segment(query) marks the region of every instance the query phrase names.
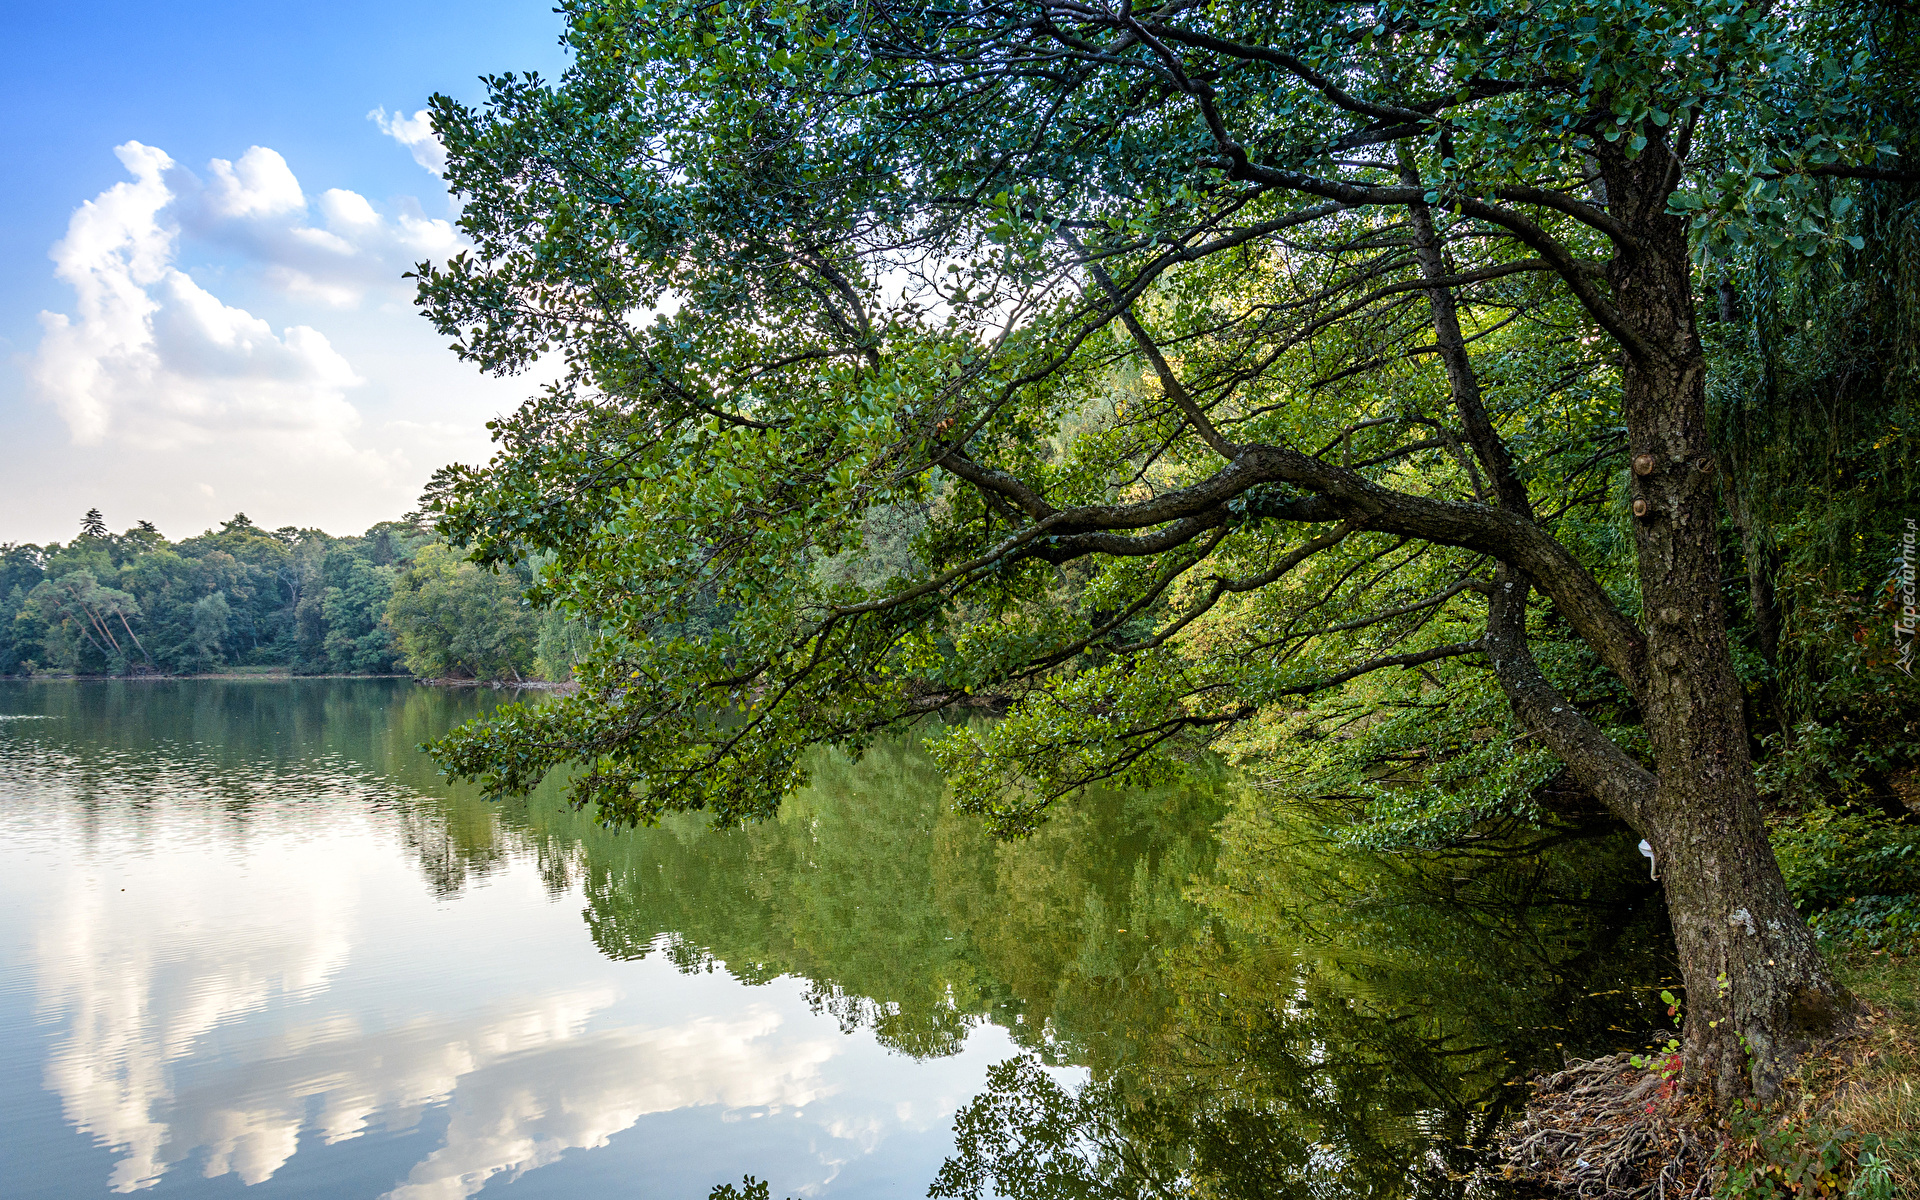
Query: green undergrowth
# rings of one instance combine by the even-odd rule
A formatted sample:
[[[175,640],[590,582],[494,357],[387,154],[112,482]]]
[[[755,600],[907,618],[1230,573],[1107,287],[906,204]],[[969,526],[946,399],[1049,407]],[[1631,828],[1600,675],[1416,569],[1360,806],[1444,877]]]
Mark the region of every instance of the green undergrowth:
[[[1892,1200],[1920,1196],[1920,957],[1858,948],[1834,960],[1840,980],[1872,1008],[1872,1015],[1856,1033],[1806,1063],[1792,1101],[1766,1109],[1739,1109],[1728,1116],[1725,1140],[1715,1161],[1720,1175],[1713,1193],[1718,1200],[1784,1200],[1789,1197],[1844,1197],[1848,1200]]]
[[[1829,952],[1846,954],[1878,950],[1905,955],[1920,950],[1920,825],[1875,811],[1822,804],[1777,822],[1771,833],[1775,853],[1796,904]]]

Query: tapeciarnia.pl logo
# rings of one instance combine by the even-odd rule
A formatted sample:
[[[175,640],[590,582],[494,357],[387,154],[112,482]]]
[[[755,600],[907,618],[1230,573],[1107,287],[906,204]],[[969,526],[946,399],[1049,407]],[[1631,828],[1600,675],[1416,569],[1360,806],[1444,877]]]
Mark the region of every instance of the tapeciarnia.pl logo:
[[[1905,530],[1902,541],[1898,579],[1901,604],[1895,626],[1895,643],[1898,654],[1896,665],[1911,677],[1915,658],[1917,617],[1916,604],[1916,519],[1908,518],[1905,523]]]

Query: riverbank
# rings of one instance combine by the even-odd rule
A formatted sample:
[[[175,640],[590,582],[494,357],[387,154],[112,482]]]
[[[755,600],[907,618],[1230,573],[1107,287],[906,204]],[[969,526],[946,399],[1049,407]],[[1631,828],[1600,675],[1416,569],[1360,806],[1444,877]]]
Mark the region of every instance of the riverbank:
[[[1656,1052],[1636,1066],[1624,1054],[1578,1063],[1534,1081],[1535,1097],[1503,1139],[1507,1176],[1548,1196],[1747,1200],[1796,1195],[1876,1200],[1920,1195],[1920,956],[1877,952],[1837,956],[1836,973],[1870,1009],[1856,1027],[1808,1057],[1786,1100],[1774,1105],[1711,1118],[1668,1072],[1669,1058]]]
[[[297,674],[283,667],[242,669],[211,673],[174,675],[148,672],[124,675],[81,675],[40,671],[31,675],[0,675],[0,680],[74,681],[78,680],[147,682],[220,681],[358,680],[401,679],[428,686],[449,687],[482,687],[548,691],[566,695],[578,689],[577,683],[521,679],[422,678],[404,673],[376,674],[345,674],[341,673]]]
[[[0,680],[73,681],[78,680],[162,681],[213,680],[360,679],[413,679],[406,673],[367,674],[353,673],[296,674],[284,666],[256,668],[236,668],[218,672],[191,674],[171,674],[147,671],[115,675],[37,671],[31,674],[0,675]]]

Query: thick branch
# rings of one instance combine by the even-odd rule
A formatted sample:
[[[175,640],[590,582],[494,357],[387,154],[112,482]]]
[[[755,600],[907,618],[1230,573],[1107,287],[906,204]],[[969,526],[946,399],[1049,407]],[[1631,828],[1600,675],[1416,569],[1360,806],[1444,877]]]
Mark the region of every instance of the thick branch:
[[[1122,301],[1121,293],[1104,267],[1098,261],[1088,261],[1088,270],[1117,307],[1120,320],[1137,346],[1148,359],[1164,391],[1180,409],[1204,442],[1223,458],[1231,461],[1238,449],[1226,440],[1173,372],[1157,344],[1147,333],[1136,317],[1131,301]],[[1084,254],[1084,248],[1075,240],[1072,244]]]
[[[1568,766],[1573,775],[1614,813],[1638,830],[1642,829],[1657,786],[1656,776],[1631,758],[1571,704],[1545,677],[1528,648],[1525,627],[1528,583],[1504,563],[1496,571],[1485,638],[1487,658],[1518,719]]]
[[[1005,544],[1007,554],[1046,534],[1054,538],[1041,556],[1059,562],[1088,553],[1148,553],[1148,545],[1175,545],[1227,519],[1227,504],[1262,484],[1285,483],[1315,494],[1259,507],[1256,515],[1271,519],[1310,523],[1343,518],[1355,526],[1473,550],[1519,568],[1539,587],[1637,697],[1645,686],[1645,640],[1639,630],[1618,611],[1593,576],[1551,535],[1520,515],[1479,505],[1461,504],[1395,491],[1372,482],[1357,472],[1321,461],[1285,445],[1242,445],[1234,460],[1206,480],[1135,503],[1054,509],[1016,479],[954,455],[947,464],[956,475],[1009,496],[1026,498],[1039,524]],[[1079,540],[1082,534],[1143,529],[1186,520],[1181,539]]]
[[[1453,402],[1476,454],[1493,483],[1500,507],[1523,517],[1531,517],[1531,506],[1525,484],[1520,481],[1507,448],[1490,421],[1459,323],[1457,309],[1451,288],[1445,283],[1447,272],[1429,206],[1422,199],[1408,205],[1415,254],[1423,277],[1429,283],[1428,294],[1437,347],[1446,370]],[[1417,186],[1418,176],[1410,153],[1402,150],[1402,179]]]

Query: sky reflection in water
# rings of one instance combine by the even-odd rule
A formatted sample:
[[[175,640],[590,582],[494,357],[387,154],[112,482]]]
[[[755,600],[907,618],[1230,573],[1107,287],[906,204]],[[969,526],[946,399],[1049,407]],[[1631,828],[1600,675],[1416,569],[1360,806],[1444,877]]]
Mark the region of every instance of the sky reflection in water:
[[[0,1176],[12,1197],[283,1195],[415,1199],[639,1196],[696,1199],[750,1171],[783,1196],[892,1200],[994,1180],[1019,1200],[1190,1192],[1253,1200],[1459,1200],[1480,1195],[1484,1146],[1534,1070],[1571,1055],[1641,1044],[1655,1022],[1671,939],[1629,836],[1576,815],[1547,835],[1521,829],[1422,857],[1338,850],[1269,795],[1205,775],[1180,788],[1105,793],[1063,808],[1028,842],[990,845],[974,818],[948,810],[939,773],[907,739],[884,742],[858,764],[830,755],[769,824],[722,835],[693,817],[630,833],[604,830],[550,793],[494,805],[447,787],[415,747],[498,697],[386,681],[1,683],[0,749]]]
[[[422,823],[420,767],[396,779],[329,747],[319,728],[271,705],[242,704],[226,723],[181,709],[198,698],[184,688],[318,690],[325,684],[0,684],[0,711],[53,719],[7,721],[0,738],[0,965],[5,981],[0,1121],[10,1196],[74,1197],[155,1189],[155,1194],[278,1193],[451,1200],[476,1194],[703,1196],[712,1184],[750,1170],[799,1195],[919,1195],[951,1144],[951,1116],[1013,1045],[999,1028],[976,1029],[959,1054],[914,1061],[814,1010],[805,984],[788,978],[749,988],[720,971],[684,973],[663,957],[611,961],[590,940],[577,885],[557,888],[535,851],[507,836],[483,875],[454,890],[431,878],[433,812]],[[346,715],[374,725],[403,694],[388,684],[331,685]],[[447,724],[469,706],[452,700],[431,714]],[[154,725],[116,722],[130,704]],[[77,692],[120,690],[105,707]],[[406,745],[428,730],[397,730]]]

